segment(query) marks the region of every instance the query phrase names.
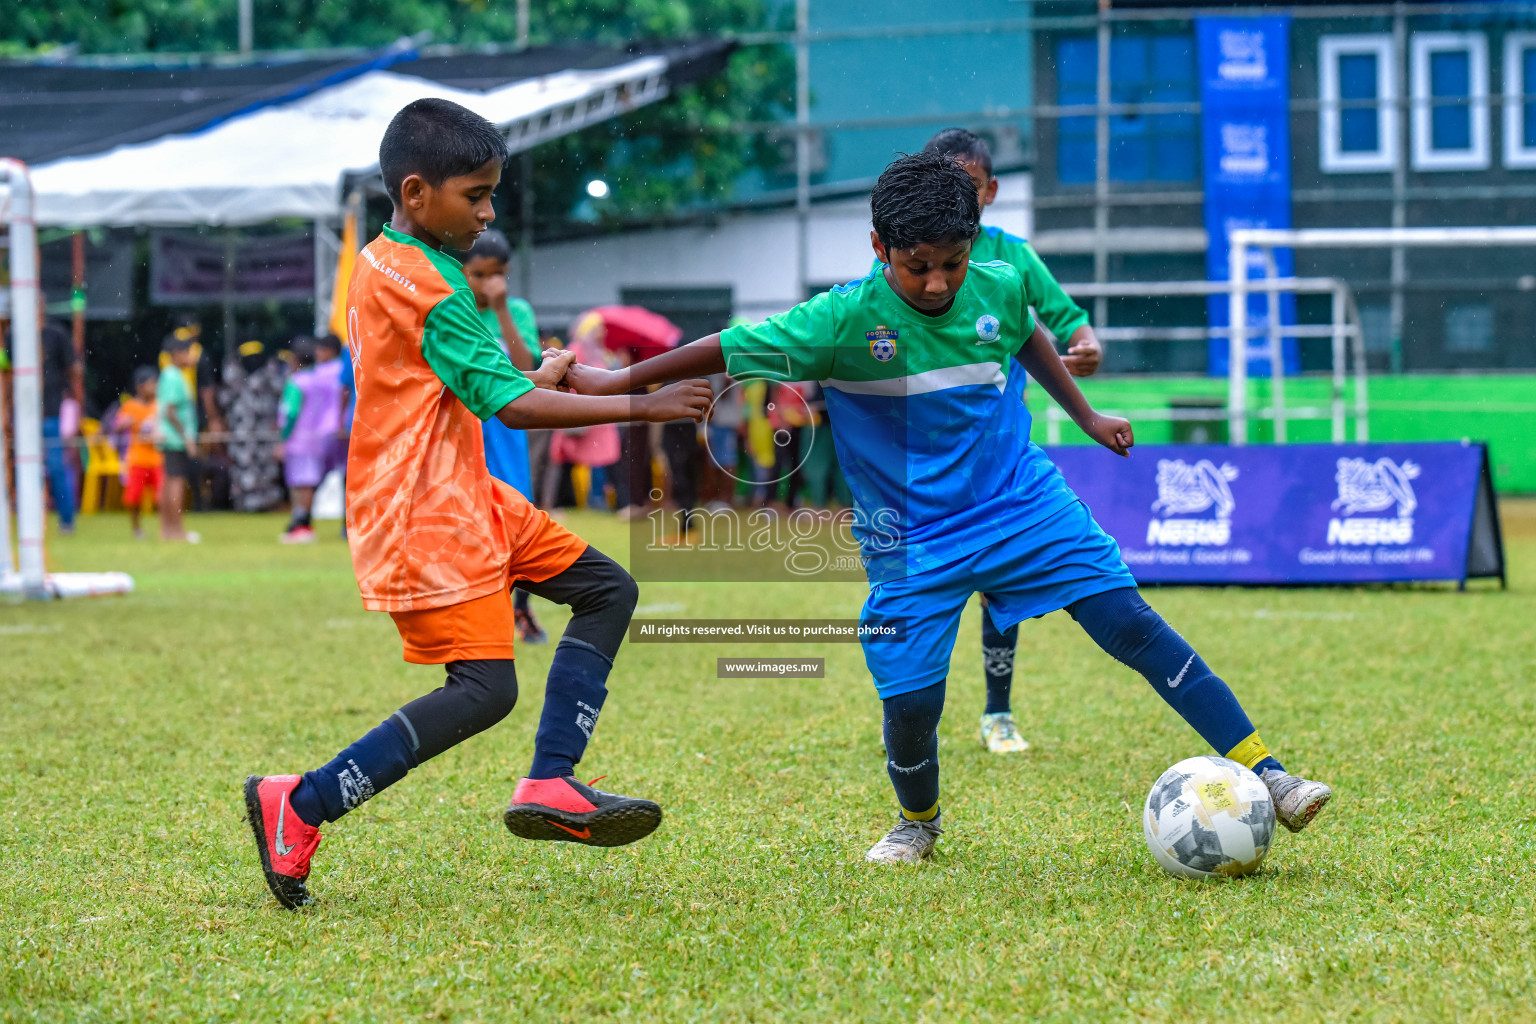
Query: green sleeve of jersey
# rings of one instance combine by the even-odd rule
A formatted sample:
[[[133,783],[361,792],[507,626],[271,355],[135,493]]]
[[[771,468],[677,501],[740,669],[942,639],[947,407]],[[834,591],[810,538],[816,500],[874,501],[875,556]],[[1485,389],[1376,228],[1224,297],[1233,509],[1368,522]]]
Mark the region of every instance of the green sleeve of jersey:
[[[302,408],[303,402],[303,396],[301,390],[290,380],[285,383],[281,399],[280,410],[281,414],[280,431],[282,439],[287,440],[291,434]]]
[[[1062,342],[1066,342],[1075,331],[1089,322],[1089,315],[1068,296],[1032,248],[1026,243],[1022,242],[1011,248],[1009,262],[1018,270],[1023,280],[1027,300],[1039,314],[1040,321]]]
[[[831,292],[826,292],[757,324],[732,327],[721,333],[720,341],[728,375],[740,379],[759,378],[786,382],[819,381],[831,375],[837,333]]]
[[[507,404],[534,388],[534,384],[513,366],[497,338],[487,328],[477,309],[471,292],[461,288],[437,304],[427,316],[422,338],[422,352],[429,366],[470,412],[483,421],[488,420]]]

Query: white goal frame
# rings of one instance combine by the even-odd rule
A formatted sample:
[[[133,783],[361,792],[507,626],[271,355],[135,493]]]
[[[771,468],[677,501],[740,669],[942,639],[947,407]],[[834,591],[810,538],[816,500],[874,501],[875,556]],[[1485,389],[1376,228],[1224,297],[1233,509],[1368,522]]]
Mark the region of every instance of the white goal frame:
[[[5,445],[0,442],[0,595],[18,593],[27,599],[121,593],[133,590],[133,580],[123,572],[47,574],[43,546],[45,517],[43,477],[39,267],[33,192],[28,166],[18,160],[0,157],[0,218],[7,222],[9,255],[15,457],[17,558],[13,563],[6,477]]]

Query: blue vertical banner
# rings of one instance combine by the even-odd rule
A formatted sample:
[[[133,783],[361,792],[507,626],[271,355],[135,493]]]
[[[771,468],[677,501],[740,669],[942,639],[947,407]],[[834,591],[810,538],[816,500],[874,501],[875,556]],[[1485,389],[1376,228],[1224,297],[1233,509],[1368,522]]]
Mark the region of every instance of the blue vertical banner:
[[[1291,195],[1289,117],[1289,17],[1200,17],[1196,19],[1200,80],[1204,190],[1204,222],[1208,234],[1207,267],[1209,280],[1227,282],[1229,273],[1228,231],[1238,228],[1291,228]],[[1248,316],[1249,376],[1269,376],[1267,294],[1250,294]],[[1208,373],[1225,377],[1229,367],[1229,344],[1225,337],[1209,341]],[[1207,307],[1211,327],[1228,327],[1229,301],[1225,295],[1211,296]],[[1300,372],[1298,340],[1287,335],[1283,340],[1284,373]],[[1274,251],[1278,277],[1294,275],[1294,255],[1291,249]],[[1295,295],[1280,295],[1280,323],[1296,324]],[[1263,253],[1250,251],[1248,278],[1263,280]]]

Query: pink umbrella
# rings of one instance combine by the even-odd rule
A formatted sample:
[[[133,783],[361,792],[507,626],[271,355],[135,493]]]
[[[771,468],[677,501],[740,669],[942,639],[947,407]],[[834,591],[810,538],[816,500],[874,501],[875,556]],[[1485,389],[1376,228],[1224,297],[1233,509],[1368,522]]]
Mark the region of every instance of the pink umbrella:
[[[664,317],[639,306],[603,306],[591,310],[588,315],[595,314],[601,318],[605,327],[604,346],[613,351],[630,351],[634,360],[644,359],[675,347],[682,338],[683,330]]]

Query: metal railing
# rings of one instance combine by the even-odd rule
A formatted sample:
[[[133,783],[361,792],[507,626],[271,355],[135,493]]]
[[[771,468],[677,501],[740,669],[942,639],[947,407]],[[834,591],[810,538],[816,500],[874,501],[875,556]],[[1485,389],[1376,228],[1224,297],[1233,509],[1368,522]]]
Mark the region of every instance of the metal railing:
[[[1228,406],[1224,409],[1177,408],[1124,410],[1101,410],[1111,414],[1157,421],[1227,421],[1231,443],[1246,444],[1248,418],[1273,420],[1276,444],[1288,441],[1287,423],[1293,420],[1329,420],[1333,444],[1348,441],[1350,361],[1353,365],[1354,441],[1369,439],[1369,412],[1366,350],[1357,307],[1350,286],[1339,277],[1283,278],[1268,276],[1261,287],[1269,299],[1267,314],[1267,352],[1271,368],[1283,367],[1284,338],[1329,338],[1331,342],[1331,392],[1328,406],[1286,406],[1283,373],[1273,374],[1271,405],[1249,410],[1247,404],[1247,323],[1237,320],[1238,328],[1201,326],[1095,327],[1095,335],[1106,344],[1148,341],[1183,341],[1227,338],[1231,344]],[[1063,283],[1062,288],[1077,299],[1144,298],[1230,295],[1241,289],[1245,299],[1231,309],[1246,308],[1247,280],[1236,289],[1226,282],[1198,281]],[[1280,294],[1328,294],[1332,299],[1330,323],[1286,325],[1279,321]],[[1053,402],[1046,409],[1047,444],[1059,444],[1066,414]]]
[[[1259,286],[1269,298],[1267,340],[1271,368],[1280,364],[1283,336],[1295,330],[1278,325],[1278,295],[1286,283],[1276,275],[1275,248],[1341,249],[1390,246],[1397,253],[1411,247],[1536,247],[1536,226],[1502,227],[1425,227],[1310,229],[1238,229],[1229,233],[1229,283],[1222,288],[1229,294],[1229,320],[1237,329],[1230,332],[1229,407],[1229,442],[1237,446],[1247,443],[1247,324],[1245,315],[1251,283],[1247,276],[1249,249],[1261,251],[1265,275]],[[1356,338],[1357,380],[1357,404],[1365,401],[1365,372],[1364,345],[1352,294],[1346,287],[1334,300],[1334,326],[1339,328],[1341,295]],[[1283,442],[1284,374],[1273,375],[1276,441]],[[1335,359],[1340,346],[1335,340]]]

